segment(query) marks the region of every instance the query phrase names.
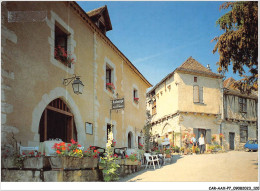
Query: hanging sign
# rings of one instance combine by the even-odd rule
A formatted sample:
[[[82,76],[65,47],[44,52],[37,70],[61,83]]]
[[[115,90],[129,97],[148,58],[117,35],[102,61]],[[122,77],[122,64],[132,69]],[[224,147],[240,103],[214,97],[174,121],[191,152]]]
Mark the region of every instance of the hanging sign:
[[[125,103],[124,105],[125,101],[124,103],[124,98],[120,99],[118,99],[112,100],[112,109],[121,109],[125,107]]]

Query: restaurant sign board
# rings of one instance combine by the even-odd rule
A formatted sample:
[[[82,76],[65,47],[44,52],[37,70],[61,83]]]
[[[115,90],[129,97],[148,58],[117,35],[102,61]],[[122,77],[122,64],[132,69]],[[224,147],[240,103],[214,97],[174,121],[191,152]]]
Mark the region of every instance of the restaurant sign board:
[[[124,105],[125,101],[124,103],[124,98],[120,99],[118,99],[112,100],[112,109],[121,109],[125,107],[125,103]]]

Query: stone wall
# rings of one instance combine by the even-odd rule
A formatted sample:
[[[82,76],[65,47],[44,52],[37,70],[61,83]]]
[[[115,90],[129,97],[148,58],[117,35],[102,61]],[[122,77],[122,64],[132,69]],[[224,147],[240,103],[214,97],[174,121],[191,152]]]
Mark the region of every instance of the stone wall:
[[[230,132],[235,133],[235,150],[242,150],[245,143],[240,143],[240,126],[243,125],[247,125],[248,127],[248,140],[252,139],[256,139],[256,125],[251,123],[241,122],[237,122],[225,121],[223,124],[223,133],[224,137],[223,141],[223,145],[226,151],[230,149],[229,138],[229,134]]]

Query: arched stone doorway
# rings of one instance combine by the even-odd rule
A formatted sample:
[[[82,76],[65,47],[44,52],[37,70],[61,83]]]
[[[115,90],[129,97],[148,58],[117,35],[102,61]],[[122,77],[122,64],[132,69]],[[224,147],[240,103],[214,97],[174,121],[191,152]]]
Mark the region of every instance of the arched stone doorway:
[[[62,99],[58,98],[50,102],[44,110],[41,117],[39,126],[40,142],[43,142],[47,140],[52,139],[58,138],[65,142],[70,142],[71,139],[77,140],[77,132],[74,119],[74,115],[73,114],[70,110],[67,105]]]
[[[133,134],[134,133],[130,132],[128,134],[128,147],[129,149],[133,148]]]

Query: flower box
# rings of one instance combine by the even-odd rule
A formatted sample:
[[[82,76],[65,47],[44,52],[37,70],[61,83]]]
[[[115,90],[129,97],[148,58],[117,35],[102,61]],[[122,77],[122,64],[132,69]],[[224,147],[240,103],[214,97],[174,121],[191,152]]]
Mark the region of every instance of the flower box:
[[[48,157],[26,157],[23,162],[23,168],[26,169],[37,169],[50,168],[50,163]]]
[[[141,162],[137,160],[136,161],[132,161],[129,159],[125,159],[125,165],[137,165]]]
[[[114,90],[115,88],[113,83],[106,83],[106,88],[113,93],[114,93]]]
[[[134,102],[138,103],[139,102],[139,98],[134,98]]]
[[[67,54],[69,53],[63,48],[59,46],[57,46],[56,48],[55,46],[55,51],[54,53],[55,59],[59,60],[62,63],[70,68],[71,68],[72,64],[74,64],[74,58],[71,58],[71,54]]]
[[[84,169],[93,168],[97,167],[98,161],[98,159],[97,158],[81,157],[83,158],[65,156],[58,156],[54,157],[50,157],[49,159],[50,163],[52,169]]]

